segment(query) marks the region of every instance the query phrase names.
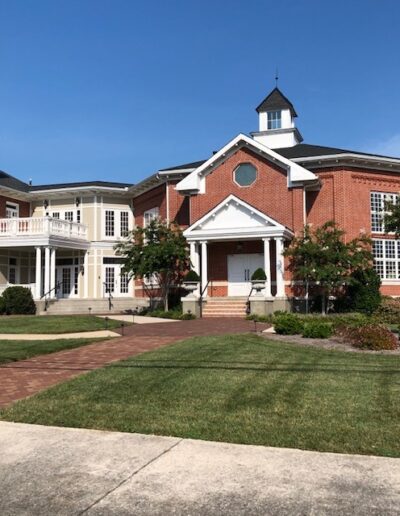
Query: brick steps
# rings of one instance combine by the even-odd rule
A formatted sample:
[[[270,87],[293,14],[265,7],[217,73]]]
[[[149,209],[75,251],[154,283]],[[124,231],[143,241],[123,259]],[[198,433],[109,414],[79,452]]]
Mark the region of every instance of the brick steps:
[[[209,298],[204,305],[203,310],[203,318],[219,317],[244,318],[246,314],[246,300],[242,299],[234,299],[230,298],[220,299],[215,299]]]

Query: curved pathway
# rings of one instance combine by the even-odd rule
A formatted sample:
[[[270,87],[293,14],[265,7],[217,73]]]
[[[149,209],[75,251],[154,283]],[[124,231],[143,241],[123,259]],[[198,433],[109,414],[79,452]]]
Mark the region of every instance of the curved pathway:
[[[163,323],[153,324],[137,324],[125,327],[123,337],[102,342],[98,342],[70,350],[66,350],[21,361],[6,364],[0,368],[0,407],[5,406],[57,384],[89,371],[99,368],[109,363],[120,360],[176,342],[194,336],[254,332],[254,322],[241,319],[225,318],[223,319],[201,319],[190,321],[182,321],[176,324]],[[260,330],[262,325],[257,325]]]

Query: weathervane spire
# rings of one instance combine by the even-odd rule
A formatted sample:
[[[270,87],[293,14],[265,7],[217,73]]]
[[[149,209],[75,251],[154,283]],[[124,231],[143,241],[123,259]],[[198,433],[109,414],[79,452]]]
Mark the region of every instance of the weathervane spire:
[[[278,87],[278,83],[279,77],[278,68],[276,68],[275,80],[275,84],[277,88]]]

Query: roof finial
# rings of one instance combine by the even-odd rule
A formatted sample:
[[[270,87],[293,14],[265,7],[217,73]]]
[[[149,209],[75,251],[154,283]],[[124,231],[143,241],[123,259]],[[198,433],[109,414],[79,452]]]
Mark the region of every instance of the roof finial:
[[[278,72],[278,68],[276,68],[275,80],[276,86],[277,88],[278,86],[279,75]]]

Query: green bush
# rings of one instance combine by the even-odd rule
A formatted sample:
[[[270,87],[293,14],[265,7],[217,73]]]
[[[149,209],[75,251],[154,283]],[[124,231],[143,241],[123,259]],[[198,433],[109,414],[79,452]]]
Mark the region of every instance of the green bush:
[[[329,338],[332,334],[332,324],[324,322],[308,322],[304,324],[302,336],[306,338],[319,338],[324,339]]]
[[[274,317],[274,328],[277,334],[290,335],[301,334],[303,330],[303,323],[299,317],[293,314],[289,313],[284,313]]]
[[[190,270],[186,275],[184,278],[184,282],[196,282],[200,281],[200,277],[199,276],[194,270]]]
[[[352,276],[352,281],[347,290],[348,307],[352,310],[369,314],[371,314],[377,310],[381,303],[382,298],[380,291],[381,282],[380,278],[373,268],[354,272]]]
[[[32,296],[31,290],[27,288],[19,286],[13,286],[5,289],[3,293],[2,297],[4,304],[4,313],[13,315],[16,314],[23,315],[36,313],[36,306]]]
[[[5,314],[6,310],[5,302],[3,298],[4,297],[0,297],[0,315],[1,315]]]
[[[267,279],[266,276],[265,271],[261,268],[257,268],[253,273],[251,277],[251,281],[264,281]]]
[[[336,334],[348,341],[355,347],[360,349],[377,350],[395,350],[398,346],[398,340],[394,334],[384,325],[380,324],[369,324],[357,327],[353,326],[343,326],[336,329]]]
[[[196,316],[194,314],[190,313],[184,313],[180,315],[179,319],[182,320],[192,320],[196,319]]]
[[[400,323],[400,298],[394,298],[384,297],[380,305],[374,313],[373,316],[375,320],[381,323],[396,324]]]

